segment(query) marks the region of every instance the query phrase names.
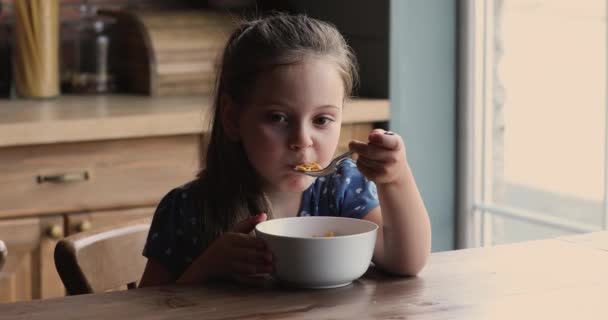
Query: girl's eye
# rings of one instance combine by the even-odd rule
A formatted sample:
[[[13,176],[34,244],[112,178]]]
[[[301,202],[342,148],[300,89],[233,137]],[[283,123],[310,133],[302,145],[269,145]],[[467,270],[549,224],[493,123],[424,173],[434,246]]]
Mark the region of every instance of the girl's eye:
[[[278,123],[284,123],[288,120],[287,119],[286,115],[279,113],[271,113],[273,114],[269,114],[268,118],[271,122]]]
[[[334,120],[328,117],[319,117],[314,119],[314,123],[318,125],[328,125],[329,123],[334,121]]]

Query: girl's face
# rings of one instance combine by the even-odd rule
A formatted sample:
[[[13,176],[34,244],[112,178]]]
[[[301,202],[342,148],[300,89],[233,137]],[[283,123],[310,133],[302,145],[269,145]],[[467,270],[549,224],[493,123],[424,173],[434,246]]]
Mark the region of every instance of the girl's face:
[[[263,180],[266,192],[301,192],[307,189],[315,179],[293,171],[293,167],[301,163],[315,162],[325,166],[330,162],[338,143],[340,131],[344,93],[343,82],[334,63],[316,58],[308,58],[297,64],[277,67],[260,75],[254,87],[251,98],[238,115],[237,131],[251,163]]]

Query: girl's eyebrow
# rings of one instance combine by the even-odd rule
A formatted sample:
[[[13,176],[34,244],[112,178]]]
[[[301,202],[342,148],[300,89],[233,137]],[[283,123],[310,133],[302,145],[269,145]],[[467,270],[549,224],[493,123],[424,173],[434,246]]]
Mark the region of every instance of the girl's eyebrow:
[[[279,101],[273,100],[271,101],[266,101],[266,102],[262,104],[269,108],[276,107],[290,109],[296,109],[298,108],[294,108],[291,104]],[[332,104],[328,104],[326,105],[321,105],[314,108],[314,109],[318,110],[319,109],[336,109],[340,110],[342,106],[337,106]]]
[[[331,108],[340,110],[342,108],[339,106],[334,105],[328,104],[330,105],[322,105],[316,108],[317,109],[331,109]]]
[[[271,107],[281,107],[285,108],[286,107],[290,107],[290,104],[286,103],[282,101],[276,100],[262,100],[255,104],[262,106]]]

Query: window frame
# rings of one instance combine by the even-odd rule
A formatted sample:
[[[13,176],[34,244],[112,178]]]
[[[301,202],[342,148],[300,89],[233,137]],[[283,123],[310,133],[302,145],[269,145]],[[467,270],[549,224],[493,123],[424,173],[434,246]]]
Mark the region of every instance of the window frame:
[[[493,61],[493,50],[489,50],[493,44],[494,22],[489,19],[489,13],[494,12],[494,0],[466,0],[459,2],[458,59],[458,131],[457,154],[458,162],[457,171],[457,248],[464,248],[488,246],[492,244],[492,220],[494,216],[507,218],[574,233],[584,233],[608,229],[608,97],[608,80],[605,85],[605,124],[604,141],[606,145],[604,159],[604,192],[602,221],[601,226],[597,226],[554,217],[535,211],[522,209],[494,203],[488,195],[492,195],[492,156],[493,127],[492,122],[493,116],[492,91],[485,88],[492,88],[494,79],[492,72],[493,66],[488,66],[489,61]],[[478,57],[484,60],[481,66],[477,63]],[[608,23],[606,37],[608,44]]]

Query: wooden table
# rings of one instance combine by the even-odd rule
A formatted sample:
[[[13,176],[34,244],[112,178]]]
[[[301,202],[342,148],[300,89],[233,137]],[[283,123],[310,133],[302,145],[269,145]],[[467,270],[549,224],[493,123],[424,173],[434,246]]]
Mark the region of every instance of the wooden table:
[[[325,290],[300,290],[271,286],[260,287],[219,284],[198,287],[186,286],[172,286],[131,290],[10,304],[0,304],[0,319],[213,319],[468,319],[608,319],[608,231],[591,234],[483,248],[434,253],[424,271],[417,278],[403,278],[393,277],[371,270],[363,277],[347,287]]]

